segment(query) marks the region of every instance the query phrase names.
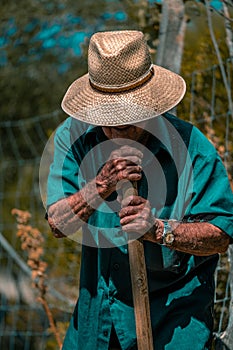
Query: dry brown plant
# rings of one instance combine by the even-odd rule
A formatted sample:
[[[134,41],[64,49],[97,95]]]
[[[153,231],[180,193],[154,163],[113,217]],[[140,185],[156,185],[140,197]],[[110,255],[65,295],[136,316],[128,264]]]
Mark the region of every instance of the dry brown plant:
[[[57,328],[51,311],[48,303],[46,299],[47,287],[47,276],[46,274],[47,264],[42,258],[44,251],[43,247],[44,239],[42,233],[38,229],[31,226],[29,222],[31,215],[28,211],[24,211],[14,208],[11,213],[16,217],[17,223],[17,237],[19,237],[21,241],[21,249],[27,252],[27,264],[31,270],[32,286],[38,291],[38,295],[37,299],[42,305],[45,311],[48,318],[51,331],[54,335],[57,343],[60,350],[62,346],[61,339]]]

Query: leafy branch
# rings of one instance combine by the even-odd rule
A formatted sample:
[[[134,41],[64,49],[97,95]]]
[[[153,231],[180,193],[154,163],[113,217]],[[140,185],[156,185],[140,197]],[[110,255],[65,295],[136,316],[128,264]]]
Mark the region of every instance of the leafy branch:
[[[12,209],[12,215],[16,216],[17,224],[17,237],[19,237],[21,241],[21,249],[27,252],[28,256],[27,263],[31,270],[31,277],[33,282],[32,284],[34,288],[38,290],[39,294],[37,299],[42,305],[46,313],[52,333],[54,334],[56,341],[60,350],[62,346],[61,338],[58,331],[50,308],[46,299],[47,285],[47,274],[46,276],[47,263],[41,259],[44,252],[44,250],[42,246],[44,242],[44,239],[41,233],[37,228],[33,228],[28,222],[32,215],[27,211],[23,211],[16,208]]]

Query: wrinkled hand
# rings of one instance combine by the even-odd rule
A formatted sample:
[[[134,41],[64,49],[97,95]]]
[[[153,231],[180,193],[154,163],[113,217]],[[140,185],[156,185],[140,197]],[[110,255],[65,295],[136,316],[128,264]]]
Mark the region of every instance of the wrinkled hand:
[[[141,178],[141,171],[142,173],[141,163],[143,155],[141,151],[131,146],[125,145],[118,149],[113,151],[110,156],[108,160],[99,173],[96,178],[96,185],[101,188],[105,196],[109,195],[116,190],[117,185],[119,181],[125,180],[132,181],[139,181]]]
[[[62,238],[67,236],[65,235],[60,231],[59,231],[57,227],[55,226],[54,221],[52,218],[48,217],[48,222],[54,237],[57,238]]]
[[[139,196],[131,196],[122,200],[121,204],[122,208],[119,213],[120,219],[120,223],[124,232],[130,233],[130,232],[139,234],[144,235],[151,235],[155,233],[157,223],[156,219],[152,216],[151,207],[149,201]]]

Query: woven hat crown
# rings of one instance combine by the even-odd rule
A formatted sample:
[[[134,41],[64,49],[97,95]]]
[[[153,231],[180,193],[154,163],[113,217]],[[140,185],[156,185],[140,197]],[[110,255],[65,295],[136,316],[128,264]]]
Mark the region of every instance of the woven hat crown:
[[[113,32],[97,33],[93,35],[90,41],[88,55],[88,67],[90,82],[96,87],[123,87],[136,82],[143,78],[149,71],[152,63],[148,48],[142,32],[136,31],[119,31],[117,32]]]

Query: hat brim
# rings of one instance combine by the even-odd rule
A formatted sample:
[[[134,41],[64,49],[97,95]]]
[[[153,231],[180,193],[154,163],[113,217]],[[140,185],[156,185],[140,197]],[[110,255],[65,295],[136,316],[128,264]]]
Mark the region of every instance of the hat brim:
[[[106,126],[111,126],[131,124],[147,120],[160,115],[174,108],[183,98],[186,90],[186,85],[184,79],[177,74],[157,65],[153,65],[154,73],[150,80],[138,87],[127,91],[114,93],[102,92],[92,87],[89,81],[89,74],[86,74],[74,81],[68,89],[62,101],[62,109],[69,115],[79,120],[93,125]]]

